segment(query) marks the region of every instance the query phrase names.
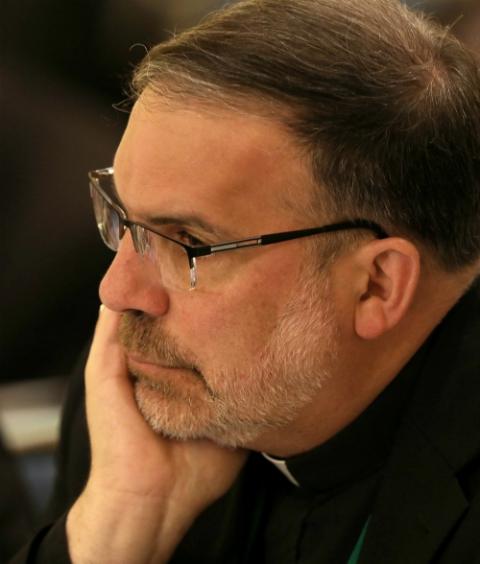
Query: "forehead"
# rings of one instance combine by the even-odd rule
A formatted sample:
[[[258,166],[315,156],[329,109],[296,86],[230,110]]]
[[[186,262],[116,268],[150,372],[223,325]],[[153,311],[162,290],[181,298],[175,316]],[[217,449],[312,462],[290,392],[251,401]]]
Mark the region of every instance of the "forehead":
[[[130,215],[142,218],[153,214],[196,215],[221,226],[230,225],[232,229],[248,227],[251,232],[297,227],[299,202],[307,202],[312,183],[308,166],[293,138],[279,122],[264,117],[228,110],[217,111],[193,106],[175,107],[150,93],[142,95],[135,105],[115,159],[115,177],[119,194]]]

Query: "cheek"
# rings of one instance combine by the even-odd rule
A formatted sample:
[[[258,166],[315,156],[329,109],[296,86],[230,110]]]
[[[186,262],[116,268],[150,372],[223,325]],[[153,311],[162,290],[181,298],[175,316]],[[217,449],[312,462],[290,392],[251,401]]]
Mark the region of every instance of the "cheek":
[[[274,260],[270,261],[266,260],[252,261],[248,272],[243,271],[243,276],[217,293],[192,292],[186,296],[178,296],[178,301],[173,295],[170,303],[168,326],[171,333],[177,337],[182,344],[196,356],[205,368],[226,366],[251,361],[264,347],[277,324],[280,315],[298,283],[299,257],[294,257],[290,262]]]
[[[258,296],[256,300],[217,300],[209,306],[197,311],[196,315],[187,316],[182,323],[182,339],[186,339],[185,344],[208,366],[223,366],[254,357],[264,346],[276,324],[278,313],[278,305]]]

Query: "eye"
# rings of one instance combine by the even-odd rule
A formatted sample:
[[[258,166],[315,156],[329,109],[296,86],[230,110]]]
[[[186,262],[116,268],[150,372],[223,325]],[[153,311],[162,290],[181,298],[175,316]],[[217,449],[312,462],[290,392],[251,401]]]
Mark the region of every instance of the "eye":
[[[188,232],[184,230],[179,230],[176,234],[176,239],[189,246],[194,247],[199,247],[207,245],[205,242],[194,236]]]

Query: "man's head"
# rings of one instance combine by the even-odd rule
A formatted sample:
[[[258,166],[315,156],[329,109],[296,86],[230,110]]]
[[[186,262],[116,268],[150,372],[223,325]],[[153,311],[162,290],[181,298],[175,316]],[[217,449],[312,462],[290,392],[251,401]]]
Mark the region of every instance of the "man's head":
[[[155,264],[137,255],[128,231],[100,288],[103,303],[124,314],[122,335],[141,410],[156,430],[181,438],[206,437],[229,445],[245,445],[284,454],[318,444],[355,417],[397,373],[458,295],[450,277],[478,261],[480,238],[477,233],[480,111],[479,78],[475,64],[455,41],[390,0],[243,1],[205,22],[202,26],[154,49],[136,73],[135,84],[139,97],[115,160],[115,194],[130,219],[185,243],[211,245],[354,219],[375,221],[392,236],[380,240],[366,228],[292,240],[264,247],[246,248],[198,258],[198,274],[209,283],[190,292],[170,284],[170,256],[157,256]],[[421,259],[446,275],[437,279],[438,297],[430,296],[431,286],[419,284]]]
[[[195,290],[169,285],[167,271],[171,262],[167,247],[154,263],[134,251],[132,239],[128,231],[101,286],[102,301],[110,308],[124,313],[120,337],[128,354],[131,373],[138,378],[136,388],[138,404],[154,428],[179,438],[206,437],[228,444],[247,444],[256,436],[291,420],[305,403],[315,395],[327,377],[335,349],[333,335],[336,329],[326,277],[304,238],[262,247],[241,249],[198,258],[199,284]],[[214,244],[267,233],[284,232],[308,226],[295,210],[303,199],[307,206],[306,186],[312,184],[304,158],[282,125],[263,118],[222,111],[217,115],[193,108],[173,108],[146,92],[136,104],[115,160],[115,180],[117,195],[130,220],[138,221],[182,241],[200,240],[203,244]],[[288,205],[290,191],[297,193],[295,205]],[[211,270],[222,275],[211,277]]]

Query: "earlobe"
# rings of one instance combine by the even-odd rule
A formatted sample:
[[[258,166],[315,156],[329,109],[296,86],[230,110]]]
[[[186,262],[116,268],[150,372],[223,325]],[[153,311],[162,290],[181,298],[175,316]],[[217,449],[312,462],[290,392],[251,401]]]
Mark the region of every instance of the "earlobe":
[[[417,248],[407,240],[399,238],[390,238],[382,240],[373,241],[360,250],[358,258],[362,274],[358,296],[355,309],[355,330],[358,336],[364,339],[376,339],[397,325],[405,316],[413,300],[418,284],[420,272],[420,258]]]

